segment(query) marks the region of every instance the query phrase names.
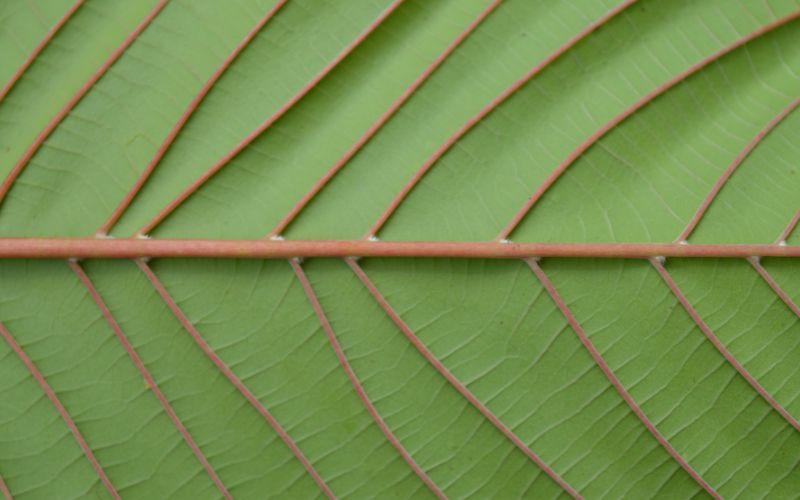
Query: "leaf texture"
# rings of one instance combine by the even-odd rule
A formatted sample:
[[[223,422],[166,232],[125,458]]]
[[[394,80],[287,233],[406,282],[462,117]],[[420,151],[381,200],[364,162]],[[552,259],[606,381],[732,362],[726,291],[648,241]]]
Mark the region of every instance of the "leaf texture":
[[[794,0],[230,0],[43,1],[3,0],[0,11],[0,208],[0,247],[21,237],[90,238],[352,240],[467,242],[761,244],[794,251],[800,243],[800,100],[800,3]],[[488,259],[374,257],[266,259],[147,259],[0,259],[0,479],[0,491],[8,498],[744,498],[798,498],[800,487],[800,264],[790,257]]]

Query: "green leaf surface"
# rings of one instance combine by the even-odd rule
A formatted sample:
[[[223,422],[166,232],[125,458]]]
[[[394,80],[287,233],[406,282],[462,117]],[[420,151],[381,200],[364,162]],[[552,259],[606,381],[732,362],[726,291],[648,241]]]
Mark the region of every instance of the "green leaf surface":
[[[796,258],[669,258],[663,263],[676,288],[659,274],[660,259],[547,258],[536,264],[515,260],[420,258],[303,259],[0,260],[0,475],[0,491],[15,499],[90,498],[324,498],[570,498],[800,498],[800,261]],[[789,230],[800,205],[800,111],[791,111],[761,138],[753,138],[800,97],[800,2],[793,0],[505,0],[467,0],[403,0],[357,0],[170,0],[72,108],[64,106],[159,2],[87,0],[62,25],[0,102],[0,176],[9,175],[55,115],[67,111],[0,200],[0,240],[16,237],[92,237],[124,198],[207,80],[270,9],[280,7],[215,82],[109,234],[116,239],[131,237],[271,115],[284,113],[148,233],[150,238],[263,239],[413,83],[413,92],[279,234],[288,240],[362,239],[409,179],[462,126],[493,101],[495,106],[436,161],[376,235],[383,241],[491,242],[564,159],[581,151],[509,235],[514,242],[669,243],[677,239],[727,168],[736,165],[685,244],[800,244],[800,229]],[[69,0],[3,0],[0,4],[0,84],[4,85],[73,3]],[[539,63],[542,69],[505,100],[494,100]],[[453,49],[422,83],[416,80],[445,50]],[[73,270],[84,269],[98,296]],[[535,273],[539,264],[558,294]]]

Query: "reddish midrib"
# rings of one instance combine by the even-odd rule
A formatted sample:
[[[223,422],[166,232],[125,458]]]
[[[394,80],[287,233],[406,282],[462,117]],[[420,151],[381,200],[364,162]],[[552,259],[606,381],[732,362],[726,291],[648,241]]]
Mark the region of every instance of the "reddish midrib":
[[[340,364],[359,398],[386,438],[412,470],[430,490],[436,496],[441,499],[447,498],[444,493],[413,458],[392,432],[363,388],[335,334],[325,314],[313,288],[301,266],[297,260],[293,259],[289,261],[329,341]]]
[[[40,132],[26,150],[0,185],[0,203],[1,205],[15,181],[45,141],[61,122],[119,58],[153,20],[161,10],[165,7],[169,0],[160,0],[136,27],[111,54],[103,63],[51,119]]]
[[[119,341],[169,417],[173,424],[225,499],[231,500],[232,497],[218,475],[177,414],[138,354],[109,309],[87,274],[77,262],[69,259],[68,264],[84,286]]]
[[[716,182],[703,200],[693,216],[676,241],[685,243],[699,223],[718,194],[735,171],[769,133],[791,113],[800,103],[800,98],[795,98],[774,117],[749,141]],[[800,319],[800,308],[780,286],[762,265],[758,256],[751,256],[745,258],[772,290],[796,316]],[[776,245],[783,245],[800,217],[800,209],[798,211],[776,241]]]
[[[19,358],[29,371],[58,412],[87,458],[91,466],[108,492],[114,499],[119,500],[119,495],[85,439],[67,410],[63,405],[54,391],[50,386],[43,375],[17,342],[11,333],[7,329],[4,324],[0,323],[0,334]]]
[[[96,232],[100,235],[106,235],[116,223],[148,180],[183,128],[203,100],[223,74],[240,54],[258,34],[261,30],[285,4],[288,0],[280,0],[269,9],[266,13],[236,46],[209,78],[194,97],[157,150],[152,158],[123,199],[108,218]]]
[[[716,499],[722,498],[704,479],[677,451],[661,433],[641,408],[616,375],[589,338],[574,315],[538,262],[528,259],[526,262],[550,296],[594,361],[626,403],[647,429],[675,461],[710,495]]]
[[[703,200],[688,224],[675,241],[685,243],[691,235],[718,194],[735,171],[748,156],[774,128],[786,118],[800,103],[800,98],[795,98],[774,117],[749,141],[716,182]],[[800,308],[780,286],[762,265],[758,256],[750,256],[745,258],[772,290],[796,316],[800,319]],[[800,209],[779,236],[775,244],[780,245],[785,245],[785,240],[789,235],[800,218]]]
[[[45,131],[43,131],[44,136],[43,137],[41,133],[40,136],[39,136],[31,147],[32,149],[29,148],[30,153],[27,157],[26,159],[26,156],[23,156],[23,160],[21,160],[21,162],[24,161],[24,162],[19,169],[20,171],[35,153],[38,148],[44,141],[47,137],[58,124],[66,115],[69,111],[80,99],[83,95],[80,95],[82,96],[76,98],[76,97],[78,94],[75,95],[71,101],[74,100],[71,105],[70,105],[69,101],[68,104],[70,107],[63,114],[61,113],[55,117],[54,118],[55,121],[50,123],[53,123],[53,125],[51,129],[49,131],[46,126]],[[159,158],[157,159],[156,159],[152,166],[152,168],[155,168],[155,164],[157,164],[160,159],[166,151],[166,150],[169,146],[169,145],[174,139],[177,134],[178,131],[183,124],[184,123],[188,120],[188,117],[190,113],[192,112],[187,110],[187,114],[181,118],[182,121],[183,122],[179,121],[180,126],[174,131],[176,133],[170,135],[166,141],[165,140],[166,146],[163,150],[159,150],[159,154],[158,152],[157,156]],[[15,349],[14,344],[13,337],[10,337],[10,333],[1,325],[0,326],[0,334],[2,334],[6,339],[18,355],[22,358],[25,356],[23,352],[21,350],[17,344],[16,348]],[[68,12],[65,16],[60,23],[59,23],[50,30],[52,31],[48,33],[49,37],[52,38],[52,36],[57,30],[66,20],[80,5],[85,0],[78,0]],[[48,392],[48,389],[52,392],[52,389],[50,389],[49,388],[50,387],[45,385],[47,384],[43,377],[42,378],[40,373],[38,377],[37,376],[35,372],[34,374],[35,367],[29,359],[26,362],[26,356],[24,360],[23,358],[23,362],[25,362],[26,366],[28,366],[32,371],[32,372],[37,379],[45,390],[45,392]],[[22,65],[24,66],[18,70],[18,73],[20,74],[15,74],[15,78],[12,78],[12,81],[7,84],[6,87],[4,87],[2,92],[0,92],[0,100],[2,100],[2,99],[11,87],[13,84],[19,77],[24,70],[25,67],[27,67],[26,65]],[[143,22],[144,26],[140,25],[141,26],[136,28],[141,32],[149,21],[153,19],[151,18],[155,16],[155,15],[168,0],[164,0],[156,7],[158,8],[153,10],[155,10],[155,13],[151,13],[151,15],[149,19],[146,19],[146,22]],[[11,183],[12,181],[13,183],[13,179],[11,179],[11,182],[8,182],[9,179],[6,179],[3,184],[4,185],[0,186],[0,201],[1,201],[7,192],[10,187]],[[793,221],[790,225],[785,232],[785,237],[788,237],[789,232],[791,232],[791,230],[797,222],[797,219],[800,218],[800,212],[799,210]],[[0,491],[1,491],[9,497],[10,497],[10,493],[9,493],[5,483],[4,484],[1,477],[0,479]],[[102,76],[102,73],[100,73],[91,83],[87,82],[88,86],[86,86],[85,90],[82,88],[84,91],[83,94],[85,94],[91,86],[92,85]],[[113,220],[110,220],[110,223],[109,228],[118,218],[121,214],[124,209],[124,207],[123,207],[115,217],[112,213],[112,216]],[[49,38],[46,37],[42,42],[40,42],[41,47],[37,46],[37,50],[41,51],[41,50],[47,42],[48,40],[49,42]],[[130,197],[130,199],[129,200],[126,196],[126,204],[125,206],[127,206],[133,198],[134,197],[136,193],[134,192]],[[319,306],[318,302],[314,297],[314,300],[312,300],[312,304],[316,301],[315,311],[316,311],[318,307],[320,312],[321,312],[321,306]],[[59,409],[60,403],[56,404],[57,398],[54,402],[59,410],[60,413],[62,409],[65,413],[66,411],[62,405]],[[115,51],[116,57],[120,57],[118,56],[122,54],[120,53],[125,50],[123,47],[121,47],[117,49],[119,52],[119,54],[116,54],[117,51]],[[160,394],[160,393],[157,388],[157,387],[153,381],[151,385],[158,394]],[[476,123],[481,119],[478,119],[467,128],[464,132],[465,133]],[[89,278],[84,275],[86,274],[82,272],[82,269],[80,272],[76,270],[76,272],[79,272],[79,276],[81,276],[81,275],[86,278],[87,281],[88,279]],[[331,335],[333,335],[333,338],[332,342],[335,342],[338,347],[338,342],[336,342],[335,337],[331,329],[330,334]],[[116,58],[113,60],[111,60],[111,61],[108,65],[103,71],[107,70],[113,63]],[[306,278],[304,283],[303,285],[305,289],[307,285],[310,289],[310,283],[309,285]],[[493,102],[491,106],[492,106],[492,108],[496,107],[502,100],[499,102]],[[76,440],[78,437],[79,433],[77,429],[77,427],[75,427],[73,433],[74,434],[78,433],[78,435],[76,435]],[[707,204],[706,203],[704,208],[703,206],[702,208],[704,212],[707,207],[709,203],[710,205],[710,198]],[[204,92],[207,93],[210,88],[210,84],[207,89],[204,86]],[[86,445],[87,447],[87,449],[84,449],[85,452],[88,450],[87,456],[91,451],[88,447],[88,445]],[[76,266],[79,270],[80,268],[80,267],[73,263],[71,263],[71,266],[75,266],[73,268],[73,270]],[[32,60],[35,59],[35,54],[31,54],[32,57],[30,57],[28,58]],[[14,172],[20,164],[18,163],[12,171],[13,174]],[[109,490],[112,494],[116,496],[116,492],[111,489]],[[794,423],[792,425],[796,428],[798,428],[797,423],[795,420]],[[136,191],[141,188],[141,184],[136,187],[135,186]],[[90,291],[91,294],[93,289],[88,284],[87,287],[89,287]],[[135,30],[136,35],[134,35],[133,33],[128,37],[133,36],[134,39],[137,34],[138,35]],[[197,103],[198,105],[199,103],[199,99],[195,104],[193,100],[193,103],[196,108]],[[294,262],[293,263],[292,265],[298,267],[299,269],[299,265]],[[326,329],[326,333],[330,328],[330,325],[328,324]],[[54,393],[53,392],[52,395],[51,400],[56,397]],[[113,319],[112,317],[110,320],[110,322],[116,324]],[[326,319],[323,323],[323,326],[328,323]],[[338,355],[341,350],[340,346],[339,349],[337,352],[337,357]],[[102,469],[100,469],[98,473],[98,474],[102,474]],[[26,60],[26,64],[29,65],[30,63],[30,61]],[[15,175],[14,173],[14,177],[15,177],[19,174],[18,170]],[[680,299],[680,296],[679,292],[675,292],[677,296],[678,294]],[[352,153],[351,158],[353,154],[354,155],[357,150],[357,149]],[[387,215],[386,220],[391,214],[391,212]],[[115,328],[115,333],[117,333],[118,327],[118,325],[116,329]],[[105,316],[105,311],[107,311],[107,309],[106,307],[103,313]],[[131,358],[135,357],[135,353],[133,353]],[[139,362],[137,365],[138,368],[140,363],[141,365],[141,363],[140,359]],[[282,5],[285,0],[284,0],[278,5]],[[65,420],[69,417],[68,413],[65,418]],[[504,100],[509,96],[505,96],[504,98],[503,96],[503,100]],[[320,185],[318,190],[317,188],[317,191],[323,187],[321,186]],[[453,145],[452,144],[448,145],[448,148]],[[100,305],[102,301],[100,301],[99,303],[98,301],[98,305]],[[714,494],[712,489],[710,492],[710,493]],[[716,192],[720,191],[719,190],[719,188],[717,188]],[[223,494],[228,493],[225,491],[223,491]],[[344,163],[342,163],[342,167],[346,161],[347,161],[346,159]],[[302,270],[300,270],[300,273],[304,275],[302,272]],[[324,313],[322,313],[322,317],[324,318]],[[794,104],[796,107],[797,102],[795,102]],[[173,415],[171,413],[170,417],[172,418]],[[381,226],[385,221],[385,220],[381,223]],[[694,225],[696,225],[696,221],[694,221]],[[50,397],[50,393],[48,393],[48,397]],[[62,417],[64,417],[64,413],[62,413]],[[70,426],[70,430],[73,430],[72,426],[71,428]],[[109,487],[110,483],[107,485],[105,486]],[[311,293],[313,297],[313,290]],[[129,353],[130,355],[132,351],[129,351]],[[127,44],[129,45],[132,40]],[[712,199],[713,197],[713,195],[709,195],[711,196]],[[70,422],[66,422],[68,423],[69,426],[70,424]],[[628,3],[633,3],[633,1],[632,1]],[[216,75],[217,78],[220,75]],[[697,220],[699,220],[699,217],[697,217]],[[378,229],[380,228],[380,225],[379,224]],[[691,229],[689,229],[689,232],[691,232]],[[349,260],[348,260],[348,262],[353,262]],[[99,464],[97,464],[97,467],[99,467]],[[202,97],[202,95],[200,98],[201,101]],[[48,128],[50,125],[51,124],[48,124]],[[379,124],[378,128],[381,126]],[[169,403],[167,402],[166,404],[168,405]],[[444,151],[441,153],[444,154]],[[699,215],[702,216],[702,213]],[[80,279],[83,281],[83,278]],[[41,380],[38,378],[41,377]],[[71,424],[74,426],[74,423]],[[79,89],[79,93],[81,92]],[[553,291],[554,292],[555,292],[554,288]],[[94,293],[96,294],[96,290]],[[123,333],[123,337],[124,339],[124,335]],[[346,364],[346,360],[345,358],[345,362]],[[145,371],[146,373],[146,369],[144,369]],[[149,382],[150,382],[149,378],[148,381]],[[793,105],[792,109],[794,107]],[[388,119],[388,118],[389,117],[385,118]],[[377,129],[375,130],[376,132],[377,130]],[[372,132],[373,134],[375,133],[373,132]],[[317,192],[313,193],[316,194],[316,193]],[[313,195],[314,194],[310,195],[313,196]],[[753,263],[752,260],[751,263]],[[535,269],[534,272],[536,272]],[[663,271],[666,272],[666,270]],[[300,276],[300,274],[297,275]],[[302,278],[301,281],[303,281]],[[377,290],[374,291],[377,292]],[[103,309],[102,306],[101,309]],[[145,377],[146,379],[148,378],[146,377]],[[767,396],[769,396],[768,393]],[[177,416],[174,417],[177,418]],[[790,423],[792,423],[791,420]],[[26,154],[27,156],[27,151]],[[160,156],[158,156],[159,155],[160,153]],[[730,175],[729,173],[728,176]],[[721,184],[720,187],[721,189]],[[693,225],[692,228],[694,227]],[[755,263],[754,266],[756,265]],[[123,342],[124,343],[127,341]],[[83,444],[82,447],[83,449]],[[102,480],[102,475],[101,478]],[[45,132],[46,130],[46,134]],[[41,141],[40,139],[41,137]],[[38,145],[37,143],[38,141]]]
[[[57,33],[73,15],[85,2],[85,0],[76,0],[71,6],[56,22],[47,32],[10,78],[0,91],[0,104],[29,67],[36,59],[50,42]]]
[[[611,258],[647,258],[655,256],[698,258],[743,258],[753,256],[788,257],[800,257],[800,246],[769,244],[743,245],[721,245],[707,244],[687,245],[672,243],[529,243],[414,241],[314,240],[214,240],[55,238],[0,238],[0,258],[128,258],[151,257],[198,258],[202,257],[237,258],[348,257],[352,256],[387,257],[478,258],[502,259],[536,257]]]
[[[754,256],[746,258],[748,261],[773,291],[799,319],[800,317],[800,307],[782,288],[761,263],[760,258]],[[786,246],[786,241],[800,220],[800,210],[798,210],[785,228],[776,240],[777,245]]]
[[[668,273],[663,265],[659,261],[651,259],[651,262],[690,315],[716,348],[762,397],[796,429],[800,430],[798,421],[781,406],[733,356],[705,323]],[[744,160],[760,143],[767,134],[771,131],[800,104],[800,98],[795,98],[771,120],[761,130],[745,147],[723,173],[705,198],[685,229],[676,241],[685,241],[689,237],[716,196],[736,169]],[[800,309],[760,263],[760,257],[752,256],[746,259],[778,297],[800,318]],[[800,209],[798,211],[778,238],[776,244],[783,245],[800,217]]]
[[[574,498],[582,498],[579,492],[566,481],[507,426],[462,383],[446,367],[423,343],[388,302],[354,259],[348,257],[345,261],[386,314],[401,331],[422,356],[485,418],[558,485]]]

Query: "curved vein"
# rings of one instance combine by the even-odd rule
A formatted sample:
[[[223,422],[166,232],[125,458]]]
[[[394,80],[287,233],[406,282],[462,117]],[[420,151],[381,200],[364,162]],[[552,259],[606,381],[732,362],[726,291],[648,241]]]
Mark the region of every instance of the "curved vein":
[[[164,394],[125,334],[83,268],[75,260],[67,260],[68,264],[84,286],[119,341],[146,382],[149,388],[154,394],[174,425],[222,495],[227,500],[231,500],[232,497],[216,472],[192,437],[188,430],[176,413]]]
[[[786,227],[779,236],[777,240],[777,244],[785,244],[791,234],[800,221],[800,209],[798,209]]]
[[[146,183],[185,125],[206,96],[223,74],[240,54],[285,4],[289,0],[280,0],[269,9],[266,13],[236,46],[209,78],[194,97],[167,135],[145,168],[138,177],[133,185],[106,221],[100,227],[96,233],[103,235],[108,234]]]
[[[170,0],[160,0],[148,13],[145,17],[125,38],[121,43],[89,78],[50,120],[31,143],[0,185],[0,205],[4,201],[9,191],[18,177],[49,136],[80,101],[122,55],[125,51],[147,27]]]
[[[707,56],[693,64],[672,78],[663,83],[636,101],[598,129],[577,146],[547,177],[516,213],[511,220],[500,232],[497,237],[498,240],[507,239],[527,215],[533,207],[570,166],[600,139],[629,117],[652,101],[692,75],[731,52],[747,43],[800,17],[800,10],[778,19],[736,40],[732,43]]]
[[[761,142],[768,134],[800,104],[800,97],[797,97],[786,106],[774,117],[750,140],[739,154],[734,159],[722,174],[712,187],[692,217],[687,225],[675,241],[682,242],[686,242],[717,195],[734,172],[739,166]]]
[[[336,336],[302,267],[295,258],[289,261],[320,323],[328,338],[337,358],[360,399],[373,419],[387,439],[413,471],[438,498],[445,499],[445,495],[413,458],[392,432],[365,391],[347,358]]]
[[[557,306],[595,362],[619,394],[650,433],[676,462],[709,494],[716,499],[722,498],[714,489],[678,452],[667,439],[657,428],[634,399],[608,364],[585,332],[580,324],[542,268],[535,260],[526,258],[526,262]]]
[[[591,33],[628,7],[634,4],[638,0],[625,0],[616,7],[586,27],[567,41],[493,99],[450,136],[431,154],[396,195],[375,223],[369,229],[365,238],[369,239],[376,235],[412,190],[433,166],[464,136],[481,121],[549,65],[585,38]]]
[[[711,343],[724,358],[766,402],[786,420],[796,431],[800,431],[800,423],[779,403],[733,355],[724,345],[705,322],[686,297],[658,258],[650,258],[649,261],[695,323]]]
[[[276,122],[306,95],[352,52],[400,6],[406,0],[395,0],[333,59],[292,97],[229,151],[218,160],[146,223],[143,227],[139,229],[138,234],[145,235],[150,233],[187,199],[191,196],[257,138]]]
[[[445,61],[468,36],[501,4],[503,0],[493,0],[430,64],[401,94],[389,107],[367,130],[315,183],[269,233],[267,237],[276,237],[280,235],[340,170],[346,166],[349,162],[378,132],[411,97],[414,93]]]
[[[89,461],[91,466],[108,492],[114,499],[119,500],[119,495],[85,439],[67,410],[63,405],[54,391],[34,363],[27,355],[4,324],[0,323],[0,334],[23,363],[29,371],[58,412],[62,418],[75,439]]]
[[[205,340],[177,304],[149,266],[141,259],[135,259],[135,263],[144,274],[170,310],[178,320],[197,345],[219,370],[246,399],[267,422],[286,445],[326,496],[330,499],[335,498],[334,494],[301,450],[294,440],[269,411],[225,363]]]
[[[58,32],[67,22],[80,7],[84,4],[86,0],[76,0],[70,7],[56,22],[47,32],[34,48],[14,73],[6,84],[0,90],[0,104],[29,67],[36,59]]]
[[[345,261],[386,314],[427,361],[476,409],[496,428],[556,483],[574,498],[581,498],[580,493],[565,480],[506,425],[482,402],[430,351],[393,308],[354,259],[346,257]]]

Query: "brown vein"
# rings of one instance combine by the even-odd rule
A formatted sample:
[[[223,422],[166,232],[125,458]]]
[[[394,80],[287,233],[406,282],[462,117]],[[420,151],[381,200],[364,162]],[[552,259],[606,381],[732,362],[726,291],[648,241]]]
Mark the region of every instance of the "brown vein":
[[[230,500],[232,497],[214,469],[192,437],[188,430],[180,419],[139,356],[83,268],[75,260],[69,260],[68,264],[75,273],[88,292],[117,338],[144,379],[147,385],[152,391],[168,416],[224,498]]]
[[[691,258],[743,258],[755,255],[773,257],[800,257],[800,245],[755,244],[733,245],[702,244],[688,245],[673,243],[524,243],[487,241],[479,242],[425,241],[314,240],[266,240],[143,239],[55,238],[0,238],[0,258],[129,258],[152,257],[195,258],[205,257],[235,258],[347,257],[352,256],[379,257],[481,258],[498,259],[537,257],[615,258],[645,258],[655,256],[667,256]]]
[[[16,84],[28,68],[36,59],[59,31],[73,15],[85,2],[85,0],[76,0],[69,8],[46,33],[14,73],[6,84],[0,90],[0,104]]]
[[[113,498],[119,500],[119,495],[85,439],[67,410],[63,405],[54,391],[34,363],[27,355],[4,324],[0,323],[0,334],[26,367],[58,412],[62,418],[86,457],[89,461],[92,468],[99,477],[101,482]]]
[[[738,167],[773,129],[779,125],[800,103],[800,97],[793,100],[773,117],[745,146],[721,175],[702,202],[689,222],[675,241],[686,243],[715,198]],[[760,257],[750,256],[745,258],[772,290],[796,316],[800,317],[800,308],[780,286],[777,282],[760,263]],[[785,246],[785,240],[791,232],[800,217],[800,210],[795,216],[777,239],[776,244]]]
[[[332,60],[291,98],[208,169],[146,223],[137,233],[141,235],[149,234],[165,219],[187,199],[191,196],[257,138],[269,128],[315,87],[352,52],[400,6],[406,0],[394,0],[390,5]]]
[[[570,309],[537,261],[533,259],[526,259],[525,261],[539,280],[595,362],[623,399],[651,434],[667,452],[708,494],[717,499],[722,497],[703,478],[678,452],[660,432],[624,386],[585,332]]]
[[[269,233],[267,237],[276,237],[280,235],[340,170],[346,166],[349,162],[378,132],[411,97],[414,93],[445,61],[468,36],[500,5],[503,0],[493,0],[430,64],[401,94],[390,106],[344,154],[339,158],[292,208]]]
[[[574,498],[581,498],[580,493],[565,480],[508,427],[455,376],[447,368],[425,345],[388,302],[359,265],[354,258],[346,258],[345,261],[385,313],[401,331],[426,360],[476,409],[496,428],[556,483]]]
[[[134,262],[145,275],[170,310],[193,340],[219,370],[268,423],[302,465],[314,481],[328,498],[333,499],[334,495],[323,479],[303,453],[293,439],[275,418],[258,399],[225,363],[205,340],[177,304],[149,266],[141,259],[136,259]]]
[[[100,236],[108,234],[119,219],[148,180],[175,140],[192,115],[216,83],[239,55],[243,51],[265,26],[285,4],[288,0],[280,0],[264,14],[219,66],[200,89],[163,141],[152,158],[123,199],[108,218],[100,227],[97,232]]]
[[[527,215],[533,207],[570,166],[592,146],[604,136],[633,114],[670,89],[715,61],[747,43],[800,17],[800,9],[756,30],[698,61],[677,75],[657,87],[636,101],[598,129],[581,143],[554,169],[513,217],[511,221],[501,230],[497,237],[498,241],[507,239]]]
[[[763,387],[758,382],[724,345],[705,322],[681,290],[658,258],[649,258],[650,262],[675,296],[706,337],[727,361],[747,382],[756,392],[796,430],[800,432],[800,423]]]
[[[681,242],[686,242],[717,195],[734,172],[739,166],[772,130],[796,108],[800,103],[800,97],[793,100],[786,106],[761,129],[746,145],[730,164],[715,183],[698,208],[687,225],[678,237],[676,241]]]
[[[0,476],[0,493],[2,493],[5,500],[13,500],[13,498],[9,489],[2,476]]]
[[[0,205],[3,201],[16,180],[45,141],[64,119],[89,91],[103,76],[153,20],[161,10],[165,7],[169,0],[160,0],[149,12],[144,18],[89,78],[50,120],[31,143],[0,185]]]
[[[536,65],[524,75],[492,100],[449,137],[431,154],[392,200],[389,205],[370,228],[365,236],[366,239],[374,238],[412,190],[445,153],[482,120],[487,116],[549,65],[595,30],[637,1],[638,0],[625,0],[616,7],[572,37]]]
[[[786,244],[789,237],[793,231],[800,221],[800,209],[798,209],[786,227],[779,236],[777,240],[777,244]]]
[[[325,332],[337,358],[360,399],[373,419],[387,439],[413,471],[438,498],[445,499],[445,495],[421,467],[417,463],[392,432],[363,388],[335,334],[327,318],[314,290],[300,264],[296,259],[291,259],[289,262],[297,277],[322,327]]]
[[[760,262],[759,257],[748,257],[747,260],[751,265],[779,298],[799,319],[800,317],[800,308],[791,298],[779,285],[775,279],[770,275]]]
[[[747,258],[748,261],[773,291],[796,316],[800,319],[800,308],[784,290],[780,286],[761,263],[760,257],[752,256]],[[798,210],[790,221],[787,226],[777,238],[776,244],[786,247],[786,241],[800,219],[800,210]]]

